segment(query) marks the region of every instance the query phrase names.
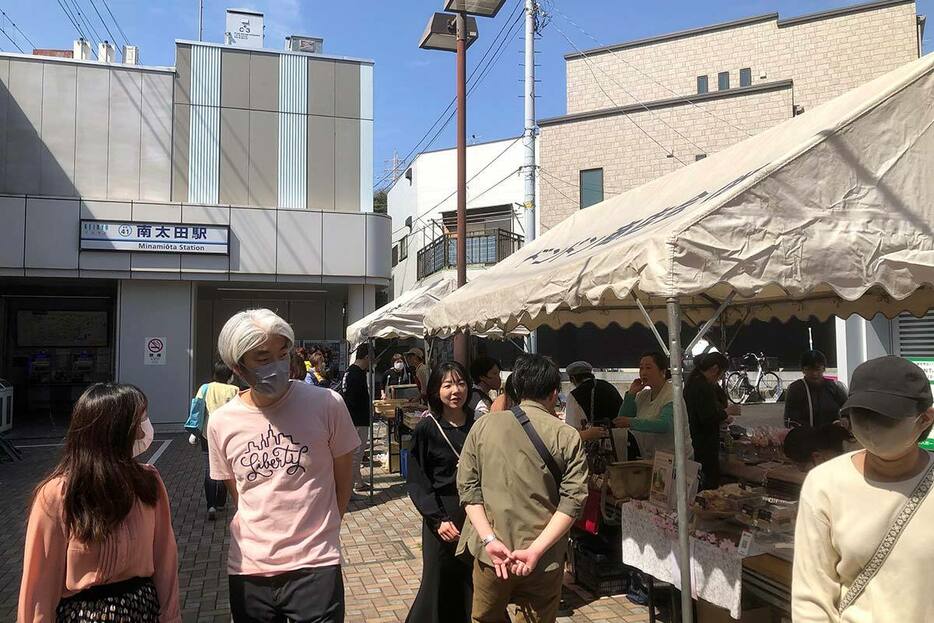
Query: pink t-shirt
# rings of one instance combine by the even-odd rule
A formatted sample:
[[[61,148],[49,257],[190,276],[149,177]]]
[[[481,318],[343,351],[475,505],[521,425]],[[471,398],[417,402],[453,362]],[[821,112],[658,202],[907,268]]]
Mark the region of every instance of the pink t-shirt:
[[[218,480],[235,479],[240,500],[231,527],[228,573],[235,575],[274,575],[298,569],[340,564],[339,534],[341,521],[336,499],[333,459],[350,453],[361,443],[342,398],[335,392],[300,382],[292,382],[286,394],[277,403],[262,409],[249,406],[238,396],[212,414],[208,422],[209,454],[211,477]]]

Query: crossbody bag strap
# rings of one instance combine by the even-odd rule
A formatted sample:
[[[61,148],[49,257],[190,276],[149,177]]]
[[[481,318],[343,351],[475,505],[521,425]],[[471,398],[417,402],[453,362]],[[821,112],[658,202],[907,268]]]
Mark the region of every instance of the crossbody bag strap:
[[[882,567],[904,531],[929,493],[934,483],[934,457],[931,457],[930,465],[890,527],[873,555],[849,588],[838,606],[838,610],[841,614],[858,599],[869,583]]]
[[[522,409],[518,406],[513,406],[511,410],[522,427],[545,464],[557,485],[561,482],[562,471],[559,467],[557,462],[547,448],[539,435],[532,425],[528,417]]]
[[[812,399],[809,387],[808,386],[807,381],[803,381],[805,389],[808,402],[809,412],[810,426],[814,427],[814,411]]]
[[[437,418],[432,415],[427,416],[433,421],[447,444],[450,448],[457,458],[459,463],[460,458],[460,454],[455,448],[439,423]]]

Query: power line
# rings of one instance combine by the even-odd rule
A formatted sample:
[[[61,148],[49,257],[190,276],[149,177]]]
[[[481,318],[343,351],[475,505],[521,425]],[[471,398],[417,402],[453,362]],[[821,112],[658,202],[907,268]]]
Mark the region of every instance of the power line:
[[[100,42],[102,39],[97,32],[84,15],[79,4],[79,0],[70,0],[74,8],[79,22],[83,24],[85,31],[94,37],[93,38],[90,43]]]
[[[1,25],[0,28],[0,32],[18,49],[20,53],[25,54],[23,50],[19,45],[6,31]]]
[[[581,187],[558,176],[546,170],[539,166],[537,168],[539,172],[574,189],[579,191]],[[624,191],[613,189],[608,189],[604,188],[605,192],[611,195],[621,194]],[[597,188],[588,186],[588,190]]]
[[[502,184],[521,171],[521,167],[512,170],[504,177],[487,188],[482,192],[472,198],[474,200],[486,194]],[[423,222],[423,226],[417,229],[413,229],[407,236],[413,235],[425,230],[430,224]],[[440,205],[450,197],[450,195],[444,200],[430,209],[433,210]],[[405,227],[393,231],[393,235],[399,232]]]
[[[467,181],[467,185],[475,179],[501,157],[523,137],[519,136],[510,143],[498,154],[472,176]],[[443,199],[434,205],[421,216],[416,218],[413,222],[413,225],[426,217],[437,208],[442,205],[457,193],[456,189]],[[391,233],[395,234],[408,226],[404,225]],[[474,200],[480,195],[470,198]]]
[[[425,141],[443,119],[444,123],[432,139],[433,141],[447,125],[453,117],[457,110],[453,111],[449,117],[445,117],[457,103],[454,97],[416,144],[402,159],[403,166],[407,166],[413,158],[428,150],[427,146],[418,151]],[[522,0],[517,0],[513,10],[504,22],[499,31],[484,52],[479,62],[470,73],[467,80],[469,84],[474,77],[478,70],[492,50],[519,8],[524,5]],[[374,183],[374,188],[379,188],[389,177],[384,175]]]
[[[0,14],[7,19],[10,23],[20,34],[32,47],[34,49],[38,47],[35,44],[18,26],[9,16],[6,12],[0,9]]]
[[[665,121],[653,111],[643,102],[621,84],[610,74],[606,72],[603,68],[595,65],[600,69],[601,73],[605,76],[647,112],[683,139],[702,152],[709,151],[697,144]],[[585,59],[589,61],[589,56],[578,48],[561,29],[555,26],[555,28]]]
[[[673,150],[668,148],[656,139],[627,113],[623,113],[623,116],[629,121],[647,137],[666,153],[667,156],[671,156],[683,165],[687,164],[676,155]],[[593,63],[589,57],[584,55],[585,63],[593,78],[595,83],[607,99],[617,108],[621,108],[603,86],[593,69]],[[576,49],[578,48],[560,29],[555,26],[556,30]]]
[[[416,145],[406,155],[402,160],[403,167],[407,166],[412,160],[428,150],[433,143],[453,119],[457,109],[451,110],[457,104],[455,96]],[[470,83],[501,36],[518,8],[521,4],[521,0],[516,5],[512,13],[483,54],[480,60],[468,77],[467,82]],[[438,129],[427,144],[413,157],[415,153],[437,126]],[[375,183],[373,187],[378,187],[389,178],[385,175]],[[438,128],[438,123],[444,119],[444,123]]]
[[[82,30],[78,24],[75,20],[70,11],[63,2],[62,0],[57,0],[58,4],[81,38],[86,38]]]
[[[110,37],[110,41],[114,43],[115,47],[120,44],[117,39],[113,34],[110,29],[108,25],[104,20],[94,0],[88,0],[105,29],[107,33]],[[125,61],[125,57],[123,60]],[[122,51],[121,56],[122,58]]]
[[[448,127],[455,117],[456,113],[456,109],[451,111],[443,125],[441,125],[432,137],[419,153],[415,155],[412,161],[419,156],[427,151],[433,146],[444,130]],[[468,100],[475,90],[490,73],[487,69],[492,66],[489,61],[484,71],[473,84],[468,87],[467,94]],[[519,30],[514,27],[518,26],[519,18],[514,23],[512,29],[507,33],[507,37],[511,35],[514,39],[518,34]],[[489,57],[493,64],[501,58],[504,50],[501,45],[498,49],[499,56]]]
[[[118,30],[123,37],[125,43],[130,46],[129,39],[119,23],[115,17],[108,4],[106,0],[102,0],[102,1],[107,12],[110,16]]]
[[[753,134],[746,130],[738,127],[728,120],[721,117],[704,107],[700,106],[689,98],[682,95],[652,76],[643,71],[637,66],[627,60],[615,50],[610,48],[606,50],[626,65],[672,94],[682,99],[711,117],[728,125],[734,129],[751,137]],[[551,10],[560,15],[563,19],[576,28],[583,34],[596,43],[596,45],[602,48],[608,48],[608,46],[604,46],[596,37],[589,33],[573,20],[554,5],[554,3],[550,3]],[[584,53],[578,50],[578,52],[586,57]]]
[[[560,189],[551,183],[547,177],[542,177],[543,181],[549,186],[564,197],[569,203],[574,204],[574,200],[567,195]]]

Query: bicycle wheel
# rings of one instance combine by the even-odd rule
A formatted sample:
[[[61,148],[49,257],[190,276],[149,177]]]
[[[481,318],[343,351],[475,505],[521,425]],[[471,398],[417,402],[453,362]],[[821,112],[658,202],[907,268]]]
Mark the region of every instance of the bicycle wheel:
[[[726,392],[729,400],[735,404],[743,404],[748,397],[749,393],[749,386],[747,378],[745,374],[738,372],[734,372],[729,374],[726,380]]]
[[[780,377],[776,374],[772,372],[768,372],[763,374],[757,384],[756,389],[762,401],[766,403],[772,403],[777,401],[782,389],[782,383]]]

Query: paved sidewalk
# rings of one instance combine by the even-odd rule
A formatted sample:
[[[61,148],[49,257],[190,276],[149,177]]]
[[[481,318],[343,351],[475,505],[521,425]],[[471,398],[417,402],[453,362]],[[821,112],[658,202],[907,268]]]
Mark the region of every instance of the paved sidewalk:
[[[380,473],[377,478],[373,506],[368,501],[352,503],[342,531],[348,623],[390,623],[404,620],[418,587],[421,572],[420,519],[406,495],[404,484],[398,475]],[[201,451],[188,445],[183,435],[157,434],[151,449],[141,458],[146,461],[157,455],[155,463],[165,482],[171,499],[180,560],[180,594],[184,623],[229,622],[229,603],[225,567],[228,515],[221,514],[215,522],[207,521],[203,502],[202,457]],[[23,537],[31,492],[43,474],[52,467],[57,457],[58,447],[23,447],[24,461],[0,464],[0,526],[0,621],[14,621],[21,572]],[[573,615],[559,621],[576,623],[641,622],[648,621],[647,609],[632,604],[624,597],[594,598],[579,587],[568,586],[565,597],[574,608]],[[54,439],[31,439],[20,443],[35,446],[59,443]]]

